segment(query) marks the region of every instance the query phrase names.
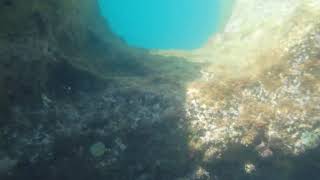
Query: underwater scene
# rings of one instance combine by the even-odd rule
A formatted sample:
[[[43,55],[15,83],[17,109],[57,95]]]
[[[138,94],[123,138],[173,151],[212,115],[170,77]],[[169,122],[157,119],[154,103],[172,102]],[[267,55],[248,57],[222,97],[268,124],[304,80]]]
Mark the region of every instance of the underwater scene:
[[[0,180],[320,180],[320,0],[79,0],[0,0]]]

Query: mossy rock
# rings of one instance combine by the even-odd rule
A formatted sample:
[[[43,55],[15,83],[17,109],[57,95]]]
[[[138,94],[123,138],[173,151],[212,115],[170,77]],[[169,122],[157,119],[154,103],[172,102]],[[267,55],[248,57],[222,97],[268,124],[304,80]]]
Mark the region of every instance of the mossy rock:
[[[92,145],[91,144],[90,151],[91,155],[95,157],[100,157],[104,155],[106,153],[107,149],[105,145],[101,142],[98,142],[96,143]]]
[[[0,127],[6,123],[8,118],[9,118],[10,113],[9,108],[10,107],[9,100],[7,93],[5,87],[4,89],[3,81],[0,80]]]

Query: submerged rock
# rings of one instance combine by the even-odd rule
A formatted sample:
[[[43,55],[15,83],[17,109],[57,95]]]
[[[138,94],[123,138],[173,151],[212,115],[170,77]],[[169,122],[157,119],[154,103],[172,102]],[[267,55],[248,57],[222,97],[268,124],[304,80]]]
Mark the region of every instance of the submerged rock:
[[[108,150],[105,145],[102,142],[98,142],[96,143],[92,145],[91,144],[90,151],[91,155],[95,157],[100,157],[104,155]]]
[[[12,159],[8,157],[4,157],[6,158],[0,159],[0,174],[3,173],[5,173],[12,169],[18,162],[17,160]]]
[[[41,179],[105,179],[116,180],[139,179],[169,180],[174,179],[210,179],[218,180],[267,179],[295,180],[306,174],[315,174],[318,178],[319,172],[315,165],[319,163],[318,145],[319,141],[320,84],[319,79],[319,37],[320,27],[318,22],[320,5],[316,0],[288,0],[284,1],[238,0],[226,29],[214,38],[203,48],[190,52],[159,52],[152,56],[148,50],[141,50],[128,47],[109,31],[104,20],[98,13],[97,1],[32,0],[28,1],[11,1],[0,8],[0,39],[0,154],[8,154],[16,159],[0,158],[0,178],[7,180],[34,177]]]

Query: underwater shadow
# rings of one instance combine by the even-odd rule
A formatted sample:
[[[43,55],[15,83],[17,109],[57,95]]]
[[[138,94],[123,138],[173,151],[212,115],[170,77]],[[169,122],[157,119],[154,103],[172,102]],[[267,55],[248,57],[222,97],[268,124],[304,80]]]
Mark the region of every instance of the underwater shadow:
[[[136,180],[160,180],[175,179],[186,176],[192,169],[194,160],[188,146],[189,131],[185,121],[185,111],[186,85],[191,81],[199,77],[201,64],[192,63],[185,59],[149,55],[148,53],[143,52],[118,60],[125,65],[128,60],[129,66],[116,65],[115,69],[108,67],[106,73],[100,70],[82,68],[74,62],[70,62],[67,57],[55,54],[54,61],[50,61],[45,67],[46,80],[41,88],[41,94],[37,94],[31,101],[15,101],[11,107],[12,117],[5,127],[8,131],[4,138],[3,151],[15,158],[15,166],[7,173],[2,173],[0,177],[7,180],[23,180],[39,179],[54,180],[58,179],[67,180],[95,179]],[[95,149],[97,144],[102,145],[101,149]],[[16,139],[9,141],[9,140],[15,134]],[[20,94],[19,89],[15,89],[16,94]],[[31,76],[36,75],[31,71]],[[34,90],[34,85],[29,88]],[[104,62],[100,68],[104,67]]]

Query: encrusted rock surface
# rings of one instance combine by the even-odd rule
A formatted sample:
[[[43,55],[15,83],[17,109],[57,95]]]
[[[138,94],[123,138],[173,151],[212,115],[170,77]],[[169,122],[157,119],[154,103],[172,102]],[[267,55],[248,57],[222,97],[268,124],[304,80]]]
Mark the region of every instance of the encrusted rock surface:
[[[233,13],[224,31],[217,35],[203,48],[190,52],[157,52],[155,56],[144,50],[131,48],[112,34],[98,12],[97,1],[29,0],[2,0],[0,4],[0,24],[7,24],[0,29],[0,178],[6,180],[44,179],[49,180],[63,179],[168,180],[239,180],[243,179],[276,180],[299,180],[307,175],[312,179],[319,177],[320,103],[320,4],[318,0],[288,0],[284,1],[240,0],[236,1]]]

